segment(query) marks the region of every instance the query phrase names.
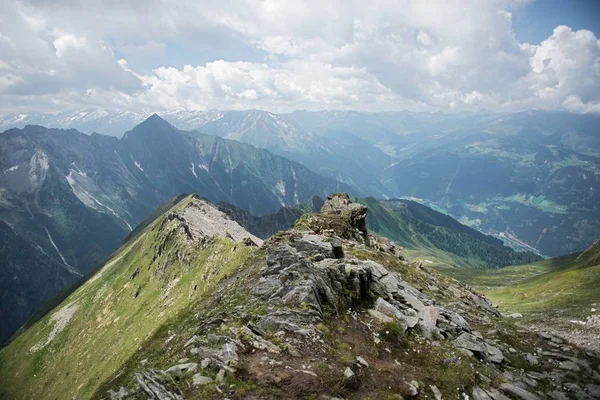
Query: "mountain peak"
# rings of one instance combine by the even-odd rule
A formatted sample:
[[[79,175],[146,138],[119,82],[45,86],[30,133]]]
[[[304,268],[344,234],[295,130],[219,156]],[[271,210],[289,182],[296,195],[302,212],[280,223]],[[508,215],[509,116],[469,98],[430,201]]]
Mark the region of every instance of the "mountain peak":
[[[132,133],[136,135],[140,134],[147,135],[151,134],[155,135],[159,133],[171,134],[177,131],[175,127],[155,113],[151,115],[128,132],[126,132],[124,137],[129,137]]]
[[[158,115],[158,114],[154,113],[151,115],[138,125],[138,127],[144,125],[164,126],[166,127],[175,128],[171,124],[162,118]]]

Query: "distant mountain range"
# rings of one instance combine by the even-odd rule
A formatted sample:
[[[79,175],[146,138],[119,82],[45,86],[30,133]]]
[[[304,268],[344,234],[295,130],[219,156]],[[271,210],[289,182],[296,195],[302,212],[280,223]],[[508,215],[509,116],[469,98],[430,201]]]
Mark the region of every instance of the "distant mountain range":
[[[275,212],[282,206],[296,204],[309,198],[351,188],[336,181],[318,175],[304,166],[250,145],[203,134],[180,131],[158,116],[151,116],[128,132],[120,139],[96,134],[86,135],[74,130],[50,129],[31,125],[21,129],[12,129],[0,134],[0,263],[0,342],[4,340],[38,308],[62,290],[84,277],[121,244],[129,232],[164,202],[182,192],[196,192],[213,202],[225,201],[257,215]]]
[[[536,111],[513,113],[459,113],[455,114],[404,112],[369,113],[350,111],[295,112],[290,114],[277,114],[255,110],[242,111],[174,111],[160,114],[179,129],[198,131],[248,143],[301,163],[319,174],[344,183],[355,191],[378,198],[409,198],[440,210],[481,231],[494,235],[514,247],[553,256],[584,250],[600,232],[600,115]],[[35,113],[6,116],[0,120],[0,129],[36,122],[50,126],[77,128],[87,133],[96,132],[119,135],[145,118],[149,113],[117,112],[102,110],[84,110],[53,115]]]

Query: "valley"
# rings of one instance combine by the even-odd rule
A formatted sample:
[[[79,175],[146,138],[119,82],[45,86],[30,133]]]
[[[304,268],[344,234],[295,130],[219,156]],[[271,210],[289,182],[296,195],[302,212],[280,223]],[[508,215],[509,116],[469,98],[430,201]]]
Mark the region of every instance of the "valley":
[[[542,261],[526,265],[512,266],[497,270],[476,270],[439,267],[441,271],[473,286],[484,293],[494,302],[505,315],[516,314],[518,323],[525,328],[537,331],[549,332],[571,342],[593,351],[600,351],[599,343],[597,339],[600,335],[600,313],[598,287],[600,279],[599,241],[584,252]]]

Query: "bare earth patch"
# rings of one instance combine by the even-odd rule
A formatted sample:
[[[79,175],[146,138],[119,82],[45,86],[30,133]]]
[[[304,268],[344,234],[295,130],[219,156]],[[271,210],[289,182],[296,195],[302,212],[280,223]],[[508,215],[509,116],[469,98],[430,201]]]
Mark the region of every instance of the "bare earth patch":
[[[34,353],[42,349],[53,341],[57,335],[63,331],[79,307],[77,304],[73,303],[64,307],[51,316],[50,320],[55,323],[53,329],[48,336],[47,340],[44,342],[40,342],[35,345],[31,347],[30,352]]]

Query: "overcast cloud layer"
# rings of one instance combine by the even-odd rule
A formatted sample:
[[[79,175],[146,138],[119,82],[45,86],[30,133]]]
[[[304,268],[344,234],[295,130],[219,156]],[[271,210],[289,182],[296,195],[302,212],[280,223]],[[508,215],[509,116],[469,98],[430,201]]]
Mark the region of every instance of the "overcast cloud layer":
[[[57,111],[88,106],[134,110],[259,108],[280,112],[296,109],[425,110],[493,110],[558,109],[579,112],[600,112],[600,42],[592,32],[558,25],[550,37],[538,44],[519,43],[512,28],[512,16],[525,1],[415,0],[396,1],[252,0],[186,1],[146,0],[142,1],[0,0],[0,113],[31,110]]]

